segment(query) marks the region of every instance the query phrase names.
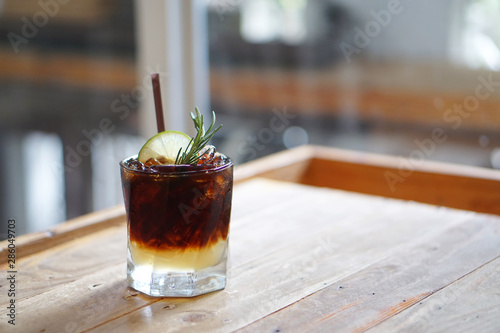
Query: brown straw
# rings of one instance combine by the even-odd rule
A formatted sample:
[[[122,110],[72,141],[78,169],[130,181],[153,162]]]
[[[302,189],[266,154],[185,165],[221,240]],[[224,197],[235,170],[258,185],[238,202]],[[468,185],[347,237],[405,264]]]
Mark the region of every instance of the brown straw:
[[[154,97],[156,116],[157,125],[158,133],[165,131],[165,126],[164,122],[163,111],[160,86],[159,75],[158,73],[155,73],[150,76],[152,76],[152,80]]]

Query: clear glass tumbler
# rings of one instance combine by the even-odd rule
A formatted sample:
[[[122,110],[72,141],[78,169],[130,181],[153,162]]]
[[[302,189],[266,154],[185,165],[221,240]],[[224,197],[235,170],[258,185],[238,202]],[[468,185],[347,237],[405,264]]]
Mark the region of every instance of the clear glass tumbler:
[[[139,291],[151,296],[191,297],[222,289],[226,283],[226,266],[228,246],[228,236],[231,211],[233,180],[233,162],[222,154],[218,165],[161,165],[146,167],[133,156],[120,162],[122,184],[128,225],[128,241],[127,280],[129,285]]]

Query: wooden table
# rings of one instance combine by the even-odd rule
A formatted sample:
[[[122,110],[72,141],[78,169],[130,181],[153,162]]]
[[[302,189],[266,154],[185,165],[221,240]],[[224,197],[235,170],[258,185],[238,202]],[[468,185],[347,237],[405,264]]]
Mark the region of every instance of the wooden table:
[[[406,179],[392,196],[407,195],[414,181],[421,184],[421,191],[426,190],[425,174],[434,184],[449,183],[449,188],[438,187],[426,198],[436,203],[432,204],[358,193],[376,191],[378,179],[387,171],[397,172],[397,160],[388,157],[348,152],[318,147],[303,147],[244,165],[237,170],[230,236],[230,251],[227,286],[225,290],[193,298],[149,298],[126,286],[126,227],[123,207],[117,207],[75,219],[44,233],[16,237],[16,326],[9,325],[5,314],[8,304],[6,276],[7,242],[0,243],[2,251],[0,332],[233,332],[392,332],[455,332],[459,331],[500,332],[500,216],[440,206],[439,199],[457,206],[478,202],[474,188],[491,195],[476,207],[498,211],[500,175],[493,171],[426,163]],[[469,202],[453,185],[455,181],[457,188],[468,182]],[[354,186],[358,192],[330,188],[332,182],[337,182],[340,188]],[[364,170],[357,179],[341,170],[359,171],[356,166]],[[443,191],[461,196],[454,202],[442,195]],[[330,173],[321,175],[319,170],[326,166]],[[323,187],[312,184],[323,177]]]

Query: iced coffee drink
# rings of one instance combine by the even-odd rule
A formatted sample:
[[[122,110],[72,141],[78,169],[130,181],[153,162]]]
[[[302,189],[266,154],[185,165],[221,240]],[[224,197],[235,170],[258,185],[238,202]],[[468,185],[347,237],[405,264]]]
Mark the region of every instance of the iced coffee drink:
[[[229,224],[230,220],[233,180],[233,164],[230,158],[218,152],[211,146],[205,146],[196,153],[195,164],[172,163],[173,159],[163,145],[159,142],[155,149],[154,144],[145,145],[139,155],[124,160],[120,163],[123,191],[127,215],[128,241],[127,281],[132,288],[153,296],[179,296],[190,297],[225,288]],[[163,133],[166,138],[161,138],[164,142],[182,141],[178,132]],[[194,139],[188,138],[181,146],[188,150]],[[179,152],[174,162],[178,162]]]

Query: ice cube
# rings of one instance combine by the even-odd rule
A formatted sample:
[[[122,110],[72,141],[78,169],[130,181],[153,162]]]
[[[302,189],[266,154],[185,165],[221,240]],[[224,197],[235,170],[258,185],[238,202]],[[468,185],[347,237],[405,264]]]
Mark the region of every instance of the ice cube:
[[[145,170],[145,167],[143,163],[134,158],[135,159],[129,159],[126,164],[127,166],[128,167],[133,170],[140,171]]]
[[[150,167],[156,165],[162,165],[162,163],[158,160],[154,158],[150,158],[143,164],[147,167]]]
[[[212,160],[212,164],[216,166],[222,166],[228,163],[229,162],[229,158],[227,156],[217,152],[214,156]]]
[[[216,148],[212,145],[206,145],[206,146],[202,148],[198,154],[198,156],[200,156],[197,164],[202,164],[209,165],[213,164],[213,160],[216,153]]]

